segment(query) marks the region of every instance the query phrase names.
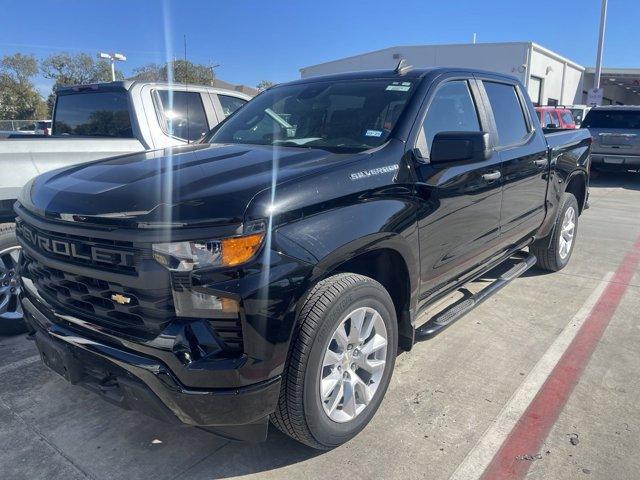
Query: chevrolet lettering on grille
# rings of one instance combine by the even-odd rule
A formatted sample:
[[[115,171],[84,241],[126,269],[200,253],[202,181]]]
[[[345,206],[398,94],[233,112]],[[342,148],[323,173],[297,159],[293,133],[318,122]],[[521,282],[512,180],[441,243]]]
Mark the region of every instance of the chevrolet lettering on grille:
[[[51,237],[36,230],[28,227],[23,223],[18,224],[18,234],[30,244],[37,249],[55,255],[83,261],[118,266],[133,266],[134,253],[89,244],[79,241],[55,238]]]

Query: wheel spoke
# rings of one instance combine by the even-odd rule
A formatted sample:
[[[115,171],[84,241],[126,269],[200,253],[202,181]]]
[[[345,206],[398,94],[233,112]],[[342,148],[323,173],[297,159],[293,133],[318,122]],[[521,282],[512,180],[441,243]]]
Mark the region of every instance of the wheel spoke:
[[[338,385],[342,379],[342,374],[335,368],[328,376],[322,379],[321,383],[322,393],[322,397],[325,401],[335,389]]]
[[[367,311],[363,308],[361,308],[352,313],[349,318],[351,319],[350,326],[349,336],[348,338],[350,343],[355,344],[360,342],[361,338],[361,334],[363,325]]]
[[[352,380],[344,382],[344,398],[342,408],[343,412],[351,418],[355,417],[357,412],[357,408],[356,401],[354,385]]]
[[[334,351],[330,349],[326,351],[323,363],[323,367],[332,366],[333,366],[337,365],[340,361],[342,357],[341,355]]]
[[[359,396],[362,400],[365,405],[369,404],[372,398],[371,391],[370,387],[356,374],[353,378],[354,386],[354,390],[358,392]]]
[[[335,411],[340,402],[344,397],[344,382],[340,382],[339,388],[334,389],[333,393],[327,401],[326,404],[326,409],[329,415],[332,415]]]
[[[377,334],[361,347],[361,351],[364,356],[367,357],[383,348],[387,345],[387,339]]]
[[[376,323],[382,321],[382,319],[378,312],[374,312],[374,314],[368,317],[363,326],[362,333],[361,331],[360,341],[363,342],[369,338],[373,330]]]
[[[333,338],[342,349],[344,351],[349,343],[349,338],[346,332],[345,325],[343,322],[334,333]]]

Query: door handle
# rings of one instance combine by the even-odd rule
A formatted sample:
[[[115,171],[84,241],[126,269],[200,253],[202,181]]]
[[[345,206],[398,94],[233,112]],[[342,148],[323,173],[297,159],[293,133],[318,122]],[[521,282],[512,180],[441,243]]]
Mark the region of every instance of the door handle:
[[[534,160],[533,163],[537,166],[545,166],[548,164],[548,160],[545,158],[546,159],[542,159]]]
[[[491,182],[497,180],[501,178],[501,172],[499,171],[496,171],[485,174],[482,175],[482,179],[487,182]]]

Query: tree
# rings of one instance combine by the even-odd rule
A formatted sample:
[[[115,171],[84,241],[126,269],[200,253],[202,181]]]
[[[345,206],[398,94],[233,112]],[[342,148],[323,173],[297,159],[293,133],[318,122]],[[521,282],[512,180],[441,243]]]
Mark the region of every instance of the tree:
[[[73,85],[101,82],[108,82],[112,80],[110,62],[103,59],[97,59],[85,53],[72,54],[66,53],[53,54],[45,58],[40,65],[40,71],[45,78],[53,79],[55,83],[53,87]],[[123,79],[124,75],[120,71],[116,70],[116,79]]]
[[[275,85],[275,83],[271,81],[267,80],[261,80],[256,86],[256,88],[260,91],[266,90],[267,89]]]
[[[31,80],[38,72],[37,62],[34,56],[19,54],[7,55],[0,60],[0,119],[38,119],[45,107],[43,100],[35,88]]]
[[[185,83],[205,85],[211,85],[214,79],[211,68],[205,65],[193,63],[189,61],[181,60],[176,60],[162,64],[148,64],[134,69],[131,79],[145,81],[171,82],[178,83]]]

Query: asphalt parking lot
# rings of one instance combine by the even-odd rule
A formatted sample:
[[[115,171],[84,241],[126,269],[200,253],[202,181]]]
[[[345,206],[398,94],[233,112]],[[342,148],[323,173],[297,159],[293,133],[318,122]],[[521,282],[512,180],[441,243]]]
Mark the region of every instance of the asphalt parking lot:
[[[200,430],[170,426],[112,406],[78,387],[71,387],[40,363],[33,344],[22,337],[0,338],[0,477],[4,479],[124,479],[303,478],[403,478],[456,479],[477,478],[486,470],[486,478],[501,478],[510,468],[531,479],[636,479],[640,470],[640,374],[637,363],[640,340],[640,271],[636,268],[640,250],[640,175],[601,175],[592,181],[590,209],[581,217],[576,250],[568,268],[554,275],[532,270],[430,342],[418,344],[412,352],[400,355],[388,394],[372,423],[354,441],[327,453],[306,448],[272,429],[268,442],[253,445],[225,441]],[[547,427],[534,428],[542,407]],[[566,369],[553,368],[556,362]]]

